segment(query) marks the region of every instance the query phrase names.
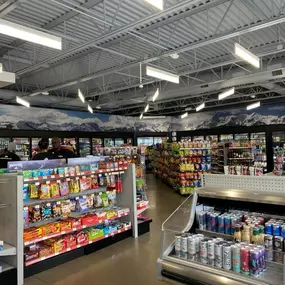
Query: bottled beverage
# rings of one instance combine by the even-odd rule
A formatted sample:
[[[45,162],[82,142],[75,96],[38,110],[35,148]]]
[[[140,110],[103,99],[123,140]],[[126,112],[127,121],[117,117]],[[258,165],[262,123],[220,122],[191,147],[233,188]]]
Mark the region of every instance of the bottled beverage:
[[[251,238],[251,243],[257,245],[259,244],[259,229],[258,227],[254,227],[253,232],[253,234]]]
[[[260,225],[259,228],[259,243],[260,245],[264,245],[264,226]]]
[[[246,225],[244,225],[242,235],[242,241],[245,242],[250,243],[250,227]]]
[[[241,242],[242,238],[241,229],[241,225],[237,224],[235,225],[234,240],[237,242]]]

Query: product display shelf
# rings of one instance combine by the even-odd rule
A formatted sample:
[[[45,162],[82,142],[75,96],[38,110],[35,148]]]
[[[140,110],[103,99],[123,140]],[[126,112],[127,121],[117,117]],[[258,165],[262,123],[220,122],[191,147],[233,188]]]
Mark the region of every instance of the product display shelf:
[[[190,284],[203,284],[220,285],[224,284],[237,285],[278,285],[285,284],[285,273],[283,238],[277,235],[277,228],[269,226],[272,218],[280,219],[278,226],[281,227],[281,220],[285,224],[285,192],[284,187],[285,179],[277,177],[248,177],[246,182],[242,182],[246,178],[237,176],[227,177],[220,175],[204,175],[204,187],[196,190],[193,194],[184,201],[162,225],[162,251],[157,263],[158,280],[175,281]],[[253,234],[248,232],[251,243],[260,244],[241,244],[237,248],[234,243],[239,244],[238,235],[230,235],[221,233],[221,227],[226,232],[228,228],[218,220],[215,225],[209,217],[213,212],[226,213],[234,219],[238,218],[244,221],[243,227],[254,224]],[[257,219],[261,224],[265,223],[265,228],[258,226],[268,234],[263,239],[261,234],[258,240],[254,241],[256,223]],[[222,182],[231,178],[239,178],[231,182],[222,186]],[[196,244],[191,243],[198,238],[197,234],[204,235],[199,237],[198,250]],[[241,241],[247,240],[247,235],[243,233]],[[211,249],[210,242],[219,243]],[[267,243],[268,238],[274,239],[274,243]],[[212,238],[224,238],[219,241]],[[205,212],[206,219],[202,218]],[[237,225],[234,229],[241,227]],[[238,240],[232,242],[236,237]],[[218,250],[222,247],[222,251]]]
[[[210,143],[206,141],[204,142],[189,142],[166,144],[166,143],[154,149],[154,173],[166,183],[172,187],[182,195],[187,195],[192,193],[195,187],[201,187],[201,176],[205,173],[210,173],[212,168],[211,163],[211,150]]]
[[[138,237],[138,229],[136,197],[136,176],[134,164],[122,165],[122,167],[113,167],[89,171],[80,171],[81,169],[85,169],[94,166],[97,162],[99,166],[107,163],[109,165],[115,164],[115,162],[110,162],[108,157],[92,157],[86,158],[71,159],[66,166],[62,165],[58,168],[65,168],[65,174],[59,175],[60,174],[39,177],[25,178],[25,185],[31,185],[32,182],[39,187],[53,183],[77,183],[81,190],[81,183],[86,183],[90,179],[99,185],[103,181],[106,183],[112,183],[112,177],[116,178],[116,193],[114,201],[115,205],[96,207],[85,210],[70,212],[67,216],[50,218],[35,222],[29,222],[25,229],[31,232],[25,232],[26,239],[24,239],[25,255],[29,252],[25,265],[25,276],[29,276],[43,270],[43,268],[50,268],[71,259],[89,252],[96,251],[107,244],[111,244],[129,236]],[[26,208],[35,207],[56,203],[71,203],[68,201],[81,201],[93,199],[102,195],[114,195],[114,188],[109,188],[108,184],[101,187],[81,191],[58,197],[45,199],[29,199],[23,202]],[[44,233],[40,236],[34,236],[34,231],[40,230]],[[66,224],[74,221],[74,225],[67,227]],[[60,247],[60,244],[66,240],[66,246]],[[49,245],[58,242],[52,250]],[[81,234],[82,242],[76,237]],[[80,170],[76,172],[71,173],[75,168]],[[119,182],[122,178],[122,187]],[[46,213],[46,210],[41,210],[42,213]],[[73,242],[67,242],[70,238]],[[61,248],[55,251],[55,247]],[[46,233],[45,227],[49,230]],[[82,222],[84,218],[87,222]],[[64,229],[60,226],[64,224]],[[55,230],[57,226],[60,230]],[[44,253],[40,253],[42,248]],[[37,250],[34,255],[33,250]],[[44,261],[45,266],[41,265]],[[32,170],[32,173],[37,172]]]
[[[131,229],[131,226],[127,227],[126,227],[111,233],[94,239],[89,241],[66,249],[60,252],[55,253],[48,256],[47,256],[32,260],[32,261],[25,262],[25,266],[29,266],[34,264],[59,255],[64,253],[69,252],[76,249],[95,243],[99,241],[107,238],[112,237],[119,234],[129,230]]]
[[[29,240],[25,242],[24,243],[25,246],[39,242],[49,239],[72,233],[78,231],[91,227],[93,227],[104,223],[109,222],[113,220],[120,219],[118,218],[124,217],[129,215],[129,211],[128,213],[123,213],[125,214],[115,216],[108,219],[100,220],[97,222],[93,224],[89,225],[83,225],[75,227],[74,227],[70,230],[62,231],[58,233],[51,234],[43,237],[31,240]]]
[[[23,236],[22,238],[23,230],[23,211],[18,209],[23,209],[23,198],[22,191],[17,191],[23,188],[23,177],[13,174],[9,175],[0,175],[0,205],[3,205],[0,208],[0,241],[4,241],[3,248],[0,252],[0,266],[2,266],[2,274],[0,271],[0,284],[6,284],[13,281],[13,284],[23,285],[24,281],[23,272]]]
[[[212,156],[212,173],[221,174],[225,173],[224,172],[225,159],[224,154],[225,151],[224,146],[225,146],[224,143],[220,143],[214,142],[211,144]]]
[[[47,176],[43,176],[28,178],[24,178],[24,182],[26,183],[29,182],[33,182],[40,181],[45,180],[43,181],[54,179],[67,178],[83,176],[88,176],[88,175],[105,173],[122,171],[125,170],[127,170],[128,167],[124,167],[105,169],[101,169],[90,171],[85,171],[78,173],[73,174],[75,175],[65,174],[58,174]]]

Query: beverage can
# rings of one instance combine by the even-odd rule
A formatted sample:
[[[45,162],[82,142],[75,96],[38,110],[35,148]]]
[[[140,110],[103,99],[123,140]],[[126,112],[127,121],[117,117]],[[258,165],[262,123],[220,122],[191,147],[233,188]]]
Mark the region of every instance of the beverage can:
[[[211,216],[210,231],[215,232],[217,231],[217,214],[215,213],[214,212]]]
[[[269,235],[273,235],[273,224],[271,222],[267,222],[266,224],[265,222],[265,234]]]
[[[232,265],[233,271],[237,272],[238,273],[239,273],[241,269],[240,266],[241,268],[240,259],[241,259],[240,252],[240,247],[236,245],[232,245]]]
[[[285,224],[282,224],[281,229],[281,234],[284,239],[285,237]]]
[[[254,249],[250,250],[250,275],[253,276],[257,277],[259,274],[259,250],[257,249]]]
[[[219,243],[216,243],[214,247],[215,255],[215,261],[214,263],[216,267],[222,268],[223,266],[223,246],[222,242],[217,242]]]
[[[208,243],[208,259],[210,260],[214,260],[215,258],[215,242],[213,240],[209,240]]]
[[[273,236],[268,234],[264,236],[264,240],[265,254],[265,260],[272,261],[273,259]]]
[[[187,253],[188,251],[188,235],[186,234],[182,234],[181,239],[181,252],[183,253]]]
[[[273,236],[281,236],[281,228],[279,223],[274,223],[273,226]]]
[[[282,263],[283,261],[284,256],[283,249],[284,238],[280,236],[275,236],[274,239],[274,245],[273,243],[274,250],[274,254],[273,258],[275,262]]]
[[[199,224],[199,229],[202,230],[206,230],[206,213],[204,211],[200,211],[202,212],[199,212],[198,216]]]
[[[225,228],[224,221],[224,216],[220,215],[219,217],[218,215],[218,231],[219,233],[223,233],[223,235],[225,230],[224,226]]]
[[[202,239],[200,242],[200,255],[201,259],[207,259],[208,255],[208,240],[206,239]]]
[[[250,274],[249,273],[249,267],[250,255],[250,251],[249,247],[245,246],[246,247],[241,247],[240,253],[241,257],[241,272],[246,275]]]
[[[181,239],[182,235],[180,234],[176,234],[175,237],[175,252],[178,256],[180,254],[181,250]]]
[[[194,236],[188,236],[188,254],[191,255],[195,255],[196,253],[196,237]]]
[[[235,228],[238,223],[239,225],[239,220],[236,216],[232,216],[231,221],[231,235],[234,235],[235,231]]]
[[[228,235],[232,234],[231,233],[231,217],[227,215],[225,215],[224,218],[224,233]]]
[[[211,217],[212,213],[211,212],[207,212],[206,217],[206,222],[207,220],[206,226],[206,230],[210,231],[211,227],[211,223],[212,215]]]
[[[264,247],[259,245],[260,246],[257,246],[258,251],[259,249],[259,264],[260,268],[259,272],[260,274],[264,272],[266,270],[265,255],[265,249]]]
[[[225,244],[223,246],[223,268],[227,270],[231,270],[232,266],[231,263],[232,265],[232,258],[231,245]]]
[[[198,234],[196,235],[195,236],[195,241],[196,249],[196,253],[199,254],[200,250],[200,242],[204,237],[204,235],[202,234]]]

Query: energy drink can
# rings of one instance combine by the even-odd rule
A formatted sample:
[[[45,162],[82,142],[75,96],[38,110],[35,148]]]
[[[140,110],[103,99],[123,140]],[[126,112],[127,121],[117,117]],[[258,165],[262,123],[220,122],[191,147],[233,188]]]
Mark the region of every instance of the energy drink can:
[[[265,254],[265,260],[272,261],[273,259],[273,236],[271,235],[266,234],[264,237]]]
[[[214,260],[215,258],[215,242],[213,240],[209,240],[208,243],[208,260]]]
[[[191,255],[196,255],[196,237],[194,236],[188,236],[188,254]]]
[[[285,237],[285,224],[282,224],[281,227],[281,234],[284,239]]]
[[[257,249],[254,249],[250,250],[250,275],[253,276],[257,277],[259,274],[260,269],[259,260],[259,250]]]
[[[262,274],[266,269],[265,258],[265,248],[262,246],[257,246],[257,248],[259,251],[259,262],[260,270],[259,270],[260,272],[258,273]]]
[[[232,216],[231,219],[231,235],[234,235],[235,231],[235,225],[239,223],[239,219],[235,216]]]
[[[218,215],[218,231],[219,233],[223,233],[224,234],[225,229],[224,220],[224,216],[220,215],[219,217]]]
[[[208,239],[202,239],[200,242],[200,261],[205,264],[207,264],[208,260]]]
[[[180,256],[181,250],[181,241],[182,235],[180,234],[176,234],[175,237],[175,251],[176,255]]]
[[[221,242],[217,242],[219,243],[216,243],[214,247],[215,249],[215,261],[214,263],[216,267],[221,268],[223,267],[223,243]]]
[[[212,216],[211,218],[212,213],[211,212],[207,212],[206,217],[206,222],[207,220],[206,226],[206,230],[210,231],[211,226],[211,222]]]
[[[273,235],[273,224],[271,222],[267,222],[266,224],[265,222],[265,234],[272,235]]]
[[[284,240],[283,237],[279,236],[275,236],[274,239],[274,257],[273,257],[275,262],[282,263],[283,263],[283,254],[284,256],[283,249],[283,244]]]
[[[233,271],[238,273],[241,271],[241,267],[240,258],[241,260],[240,247],[238,245],[233,245],[232,248],[232,265]]]
[[[206,230],[206,213],[202,211],[201,212],[200,211],[198,215],[199,225],[199,229],[202,230]]]
[[[273,236],[281,236],[281,227],[279,223],[274,223],[273,226]]]
[[[240,254],[241,252],[241,272],[246,275],[249,275],[249,270],[250,254],[250,248],[246,246],[247,247],[241,247]]]
[[[211,216],[210,231],[215,232],[217,231],[217,214],[215,213],[214,212]]]
[[[231,233],[231,217],[227,215],[225,215],[224,218],[224,233],[228,235],[232,234]]]
[[[232,256],[231,245],[225,244],[223,246],[223,268],[226,270],[231,270],[232,266]]]
[[[188,235],[186,234],[182,234],[181,239],[181,254],[185,256],[186,255],[187,257],[188,249]]]
[[[204,237],[204,235],[202,234],[198,234],[194,236],[195,238],[196,253],[199,254],[200,250],[200,242]]]

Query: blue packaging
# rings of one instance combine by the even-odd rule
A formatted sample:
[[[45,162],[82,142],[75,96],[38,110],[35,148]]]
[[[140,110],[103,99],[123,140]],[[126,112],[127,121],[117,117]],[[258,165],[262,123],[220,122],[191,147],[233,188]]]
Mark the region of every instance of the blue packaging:
[[[231,217],[227,215],[225,215],[224,218],[224,233],[228,235],[232,234],[231,233]]]
[[[277,223],[274,223],[273,226],[273,236],[281,236],[281,225]]]
[[[211,216],[211,226],[210,230],[213,232],[216,232],[217,230],[217,223],[218,225],[217,218],[217,214],[213,213]]]
[[[285,224],[282,224],[281,228],[281,232],[283,239],[285,236]]]
[[[28,184],[24,184],[23,187],[23,200],[25,201],[29,199],[28,192],[29,187]]]
[[[219,216],[218,217],[218,232],[220,233],[224,233],[225,229],[224,221],[224,217],[225,216],[221,215]]]
[[[273,235],[273,224],[271,222],[267,222],[266,224],[265,222],[265,234],[272,235]]]

